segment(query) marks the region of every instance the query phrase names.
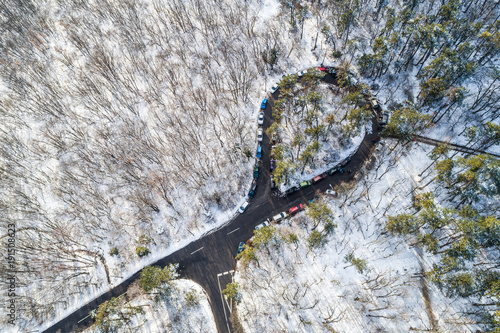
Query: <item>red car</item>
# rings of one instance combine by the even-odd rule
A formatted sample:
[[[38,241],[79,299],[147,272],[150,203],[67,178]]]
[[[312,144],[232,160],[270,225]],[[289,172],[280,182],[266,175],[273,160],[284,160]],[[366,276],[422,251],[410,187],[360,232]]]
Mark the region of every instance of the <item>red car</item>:
[[[321,174],[317,176],[312,179],[313,184],[316,184],[317,183],[326,177],[327,175],[328,174],[325,173]]]
[[[298,205],[289,209],[289,214],[291,215],[296,213],[302,210],[303,210],[303,205],[301,204]]]
[[[317,68],[321,71],[326,71],[326,68],[324,67],[319,67]]]

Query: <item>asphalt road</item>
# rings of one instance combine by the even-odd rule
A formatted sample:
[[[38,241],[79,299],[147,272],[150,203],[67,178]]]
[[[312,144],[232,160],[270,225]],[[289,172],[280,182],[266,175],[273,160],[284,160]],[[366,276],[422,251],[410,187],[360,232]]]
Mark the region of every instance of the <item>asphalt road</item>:
[[[247,240],[253,236],[254,227],[274,215],[300,203],[305,203],[315,196],[315,192],[319,190],[323,192],[330,187],[354,177],[356,173],[370,156],[373,146],[372,139],[378,136],[378,120],[375,116],[372,121],[373,128],[372,133],[366,135],[357,152],[352,156],[351,161],[343,168],[352,172],[337,173],[324,179],[318,183],[305,188],[285,197],[271,196],[270,184],[269,157],[270,152],[269,137],[265,134],[262,142],[263,154],[260,164],[260,173],[257,183],[256,193],[244,214],[238,215],[224,226],[207,234],[198,240],[191,243],[182,249],[158,261],[154,265],[164,266],[170,263],[179,263],[181,268],[180,273],[181,277],[193,280],[202,286],[208,294],[218,331],[222,332],[233,332],[229,319],[230,311],[220,292],[230,280],[236,264],[235,257],[239,242]],[[139,277],[140,271],[133,276],[100,297],[82,307],[44,332],[78,332],[92,323],[89,312],[105,301],[123,294],[131,283]],[[271,123],[271,110],[273,103],[273,99],[269,97],[265,112],[264,131]],[[335,83],[333,78],[329,73],[324,80],[329,83]],[[273,95],[277,96],[279,91]]]

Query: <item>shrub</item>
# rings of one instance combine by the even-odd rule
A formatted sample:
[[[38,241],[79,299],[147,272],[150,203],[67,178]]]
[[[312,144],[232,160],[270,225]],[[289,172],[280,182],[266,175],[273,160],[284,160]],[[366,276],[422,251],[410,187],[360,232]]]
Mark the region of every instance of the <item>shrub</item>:
[[[112,256],[118,255],[119,253],[118,249],[115,247],[113,248],[109,251],[109,255]]]
[[[192,289],[185,295],[185,299],[187,306],[191,307],[195,306],[199,304],[199,297],[197,292],[193,289]]]
[[[240,303],[241,301],[242,296],[240,292],[240,287],[238,283],[234,282],[233,282],[226,285],[226,289],[222,290],[223,295],[231,299],[236,303]]]
[[[150,253],[149,249],[145,247],[141,246],[137,246],[136,249],[136,253],[139,257],[143,257],[149,255]]]

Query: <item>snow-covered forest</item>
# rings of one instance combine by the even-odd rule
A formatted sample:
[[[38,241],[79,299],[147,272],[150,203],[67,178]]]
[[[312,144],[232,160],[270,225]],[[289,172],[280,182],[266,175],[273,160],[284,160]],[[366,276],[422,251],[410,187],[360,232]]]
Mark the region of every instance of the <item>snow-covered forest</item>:
[[[258,13],[267,12],[270,17],[279,13],[279,3],[216,1],[24,1],[2,3],[1,84],[1,212],[4,223],[15,223],[17,248],[19,327],[35,327],[54,318],[59,311],[73,307],[126,277],[126,272],[144,266],[144,262],[164,255],[182,241],[193,238],[225,221],[250,182],[252,161],[249,157],[256,144],[254,119],[269,71],[261,54],[275,46],[282,55],[291,51],[286,19],[272,20]],[[293,62],[281,61],[273,70],[288,68]],[[297,64],[301,48],[295,47],[293,59]]]
[[[408,211],[422,181],[418,175],[422,165],[433,161],[425,155],[431,150],[426,146],[414,145],[410,154],[405,154],[406,148],[398,147],[393,139],[385,143],[357,180],[337,188],[338,197],[325,195],[310,204],[306,211],[281,223],[256,231],[250,246],[244,252],[239,262],[235,281],[239,287],[238,316],[246,332],[407,332],[411,331],[472,332],[479,328],[466,314],[471,303],[455,297],[448,298],[434,285],[426,282],[424,275],[436,262],[436,258],[425,254],[420,245],[412,239],[393,238],[384,228],[385,217]],[[433,185],[428,191],[437,191]]]
[[[364,136],[365,126],[371,118],[373,112],[368,108],[358,108],[355,102],[351,100],[352,93],[335,85],[320,82],[324,74],[319,69],[310,69],[302,75],[292,74],[284,76],[279,84],[279,97],[274,101],[273,112],[274,122],[266,132],[277,139],[273,141],[272,158],[276,160],[276,167],[273,171],[273,175],[278,184],[283,184],[282,189],[288,187],[299,184],[302,180],[308,180],[319,173],[326,171],[357,149]]]
[[[138,283],[133,284],[124,295],[101,304],[95,314],[96,322],[93,326],[82,331],[86,333],[97,333],[105,331],[112,332],[147,332],[154,333],[177,332],[181,333],[186,332],[213,333],[217,331],[208,299],[200,286],[189,280],[172,280],[166,292],[145,293]]]
[[[251,180],[259,105],[267,90],[284,75],[325,63],[350,69],[392,115],[385,133],[396,138],[393,155],[415,154],[414,145],[408,143],[417,133],[483,150],[500,151],[499,102],[500,4],[495,0],[307,0],[143,0],[63,1],[50,0],[8,1],[0,3],[0,140],[0,211],[2,222],[1,242],[8,242],[10,225],[15,225],[15,257],[17,317],[15,329],[7,324],[8,317],[2,316],[0,330],[27,331],[49,324],[140,268],[230,219]],[[445,148],[426,151],[431,161],[419,160],[422,192],[440,192],[422,199],[425,207],[394,199],[386,210],[377,210],[378,221],[357,219],[359,232],[366,227],[390,245],[403,239],[390,240],[389,235],[403,236],[410,249],[422,248],[436,266],[423,266],[432,276],[431,296],[446,307],[446,299],[433,286],[454,297],[474,298],[475,306],[464,312],[462,304],[437,322],[457,320],[452,313],[464,313],[486,330],[498,325],[498,267],[500,178],[497,158],[463,156]],[[11,269],[8,252],[3,251],[0,266],[1,283],[6,286]],[[250,331],[266,322],[249,312],[246,327]],[[398,183],[388,180],[381,201]],[[346,244],[345,230],[336,227],[334,234]],[[387,327],[387,318],[376,321],[375,325]],[[398,158],[386,170],[400,168]],[[8,287],[1,290],[2,299],[7,299]],[[347,76],[340,76],[340,84],[346,86]],[[410,284],[411,277],[406,275],[401,281]]]

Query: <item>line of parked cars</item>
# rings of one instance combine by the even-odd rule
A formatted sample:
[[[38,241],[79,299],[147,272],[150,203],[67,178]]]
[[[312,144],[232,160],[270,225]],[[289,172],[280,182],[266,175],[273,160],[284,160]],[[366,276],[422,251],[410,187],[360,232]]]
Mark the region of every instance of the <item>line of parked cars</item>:
[[[324,67],[318,67],[319,70],[330,74],[335,76],[337,72],[337,69],[334,67],[330,66],[326,66]]]
[[[258,145],[256,153],[256,156],[259,160],[262,156],[262,148],[260,145],[263,139],[263,129],[262,127],[264,123],[264,116],[265,118],[264,111],[265,107],[266,109],[267,103],[267,99],[263,99],[262,103],[261,104],[261,111],[259,114],[257,124],[258,122],[259,127],[257,130],[257,135]]]
[[[293,186],[285,191],[285,196],[287,196],[301,189],[311,185],[319,182],[325,178],[329,175],[332,175],[338,172],[343,174],[344,170],[343,167],[351,160],[350,156],[343,160],[336,166],[332,168],[326,172],[314,177],[310,180],[303,181],[301,182],[297,185]]]
[[[337,172],[344,173],[343,167],[351,160],[350,155],[336,166],[325,172],[301,183],[286,190],[285,195],[289,195],[301,189],[321,181],[329,175],[333,175]],[[267,220],[255,227],[256,230],[269,226],[271,222],[279,222],[284,219],[305,209],[301,203],[285,211],[273,216],[271,220]],[[259,127],[257,131],[257,137],[259,145],[256,152],[256,156],[259,160],[262,156],[262,148],[260,145],[263,139],[264,110],[267,105],[267,99],[263,99],[261,106],[261,111],[258,117],[258,123]],[[254,169],[254,179],[249,190],[248,195],[250,199],[254,197],[257,184],[256,181],[259,175],[259,167],[257,164]],[[388,112],[379,113],[379,122],[381,126],[387,125],[390,115]],[[371,94],[367,99],[375,111],[381,111],[378,101]],[[336,75],[337,71],[336,67],[330,67],[326,66],[317,68],[321,71],[326,72],[332,75]],[[239,213],[244,213],[249,205],[249,201],[245,201],[239,208]],[[277,165],[275,159],[271,156],[270,165],[270,170],[273,171]],[[271,189],[277,189],[277,185],[271,173]],[[279,89],[278,84],[274,84],[270,90],[272,95]],[[273,134],[271,139],[273,146],[279,139],[277,134]],[[239,243],[237,254],[241,253],[244,249],[244,242]],[[336,196],[338,192],[328,189],[325,194]],[[304,76],[308,70],[303,70],[298,73],[299,78]],[[313,202],[317,197],[309,201]]]
[[[293,215],[303,210],[304,210],[304,208],[303,204],[299,204],[296,206],[294,206],[289,209],[274,216],[270,219],[268,219],[255,227],[255,231],[266,227],[270,225],[272,222],[277,223],[288,217]],[[244,242],[240,242],[237,251],[236,255],[237,255],[244,251],[244,247],[245,243]],[[244,212],[244,211],[248,205],[244,204],[241,208],[240,206],[240,212]]]

